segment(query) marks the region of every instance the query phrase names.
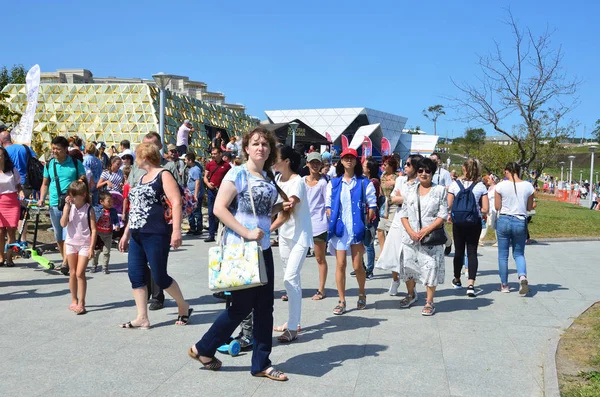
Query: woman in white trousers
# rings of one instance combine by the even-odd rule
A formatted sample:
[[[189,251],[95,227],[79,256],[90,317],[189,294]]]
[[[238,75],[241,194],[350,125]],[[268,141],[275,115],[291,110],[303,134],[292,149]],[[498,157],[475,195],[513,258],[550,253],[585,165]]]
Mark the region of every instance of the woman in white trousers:
[[[277,177],[277,184],[286,195],[291,205],[291,210],[287,213],[281,213],[271,226],[271,231],[279,228],[279,250],[284,273],[284,284],[287,293],[289,309],[288,320],[284,325],[274,328],[274,331],[283,333],[277,338],[280,343],[288,343],[297,339],[298,332],[301,328],[301,306],[302,294],[300,274],[308,249],[313,247],[313,239],[311,218],[306,189],[303,179],[299,175],[301,155],[289,146],[282,146],[280,150],[278,161],[272,167],[281,174]]]

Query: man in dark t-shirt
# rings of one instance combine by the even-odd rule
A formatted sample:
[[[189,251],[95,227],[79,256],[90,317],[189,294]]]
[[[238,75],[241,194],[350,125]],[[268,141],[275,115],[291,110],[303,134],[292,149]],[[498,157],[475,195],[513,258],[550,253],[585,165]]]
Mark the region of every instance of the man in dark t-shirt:
[[[224,177],[231,168],[230,164],[222,159],[222,149],[219,147],[213,147],[211,151],[212,160],[206,164],[204,176],[204,182],[207,189],[209,227],[209,237],[204,240],[206,242],[214,242],[218,226],[217,219],[213,213],[215,199],[219,188]]]

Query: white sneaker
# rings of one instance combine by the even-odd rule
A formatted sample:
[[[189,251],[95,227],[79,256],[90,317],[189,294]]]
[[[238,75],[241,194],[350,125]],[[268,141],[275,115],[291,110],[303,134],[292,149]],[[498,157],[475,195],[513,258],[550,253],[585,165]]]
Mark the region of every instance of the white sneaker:
[[[398,289],[400,285],[400,280],[396,281],[394,280],[393,279],[390,287],[389,290],[389,295],[392,296],[396,296],[398,293]]]

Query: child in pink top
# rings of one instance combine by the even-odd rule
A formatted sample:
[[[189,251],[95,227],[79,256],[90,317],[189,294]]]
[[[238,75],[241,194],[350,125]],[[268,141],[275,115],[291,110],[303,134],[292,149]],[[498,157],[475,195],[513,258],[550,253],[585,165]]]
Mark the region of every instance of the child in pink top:
[[[60,223],[62,227],[66,228],[67,234],[65,241],[65,249],[70,273],[69,286],[72,297],[72,303],[68,308],[78,314],[86,314],[85,299],[87,284],[85,273],[88,262],[93,257],[96,237],[96,218],[92,208],[89,190],[86,179],[82,176],[82,179],[72,182],[68,189],[62,216]]]

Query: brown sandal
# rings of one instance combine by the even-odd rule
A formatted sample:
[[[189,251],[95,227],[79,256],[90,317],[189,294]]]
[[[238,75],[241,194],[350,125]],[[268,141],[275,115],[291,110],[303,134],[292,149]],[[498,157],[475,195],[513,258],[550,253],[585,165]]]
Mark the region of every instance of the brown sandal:
[[[271,367],[271,368],[253,375],[253,376],[260,377],[266,377],[272,380],[279,381],[286,381],[289,379],[283,372],[278,370],[273,367]]]
[[[325,298],[326,297],[325,294],[318,290],[317,291],[314,296],[313,294],[312,300],[321,300]]]
[[[276,338],[281,343],[289,343],[297,339],[298,338],[297,334],[299,333],[297,331],[295,335],[288,329],[283,334]]]
[[[215,371],[220,369],[222,365],[222,362],[215,357],[211,357],[213,358],[208,362],[204,362],[200,359],[200,355],[195,353],[194,352],[192,348],[190,347],[188,351],[188,355],[192,358],[200,362],[205,369]]]

